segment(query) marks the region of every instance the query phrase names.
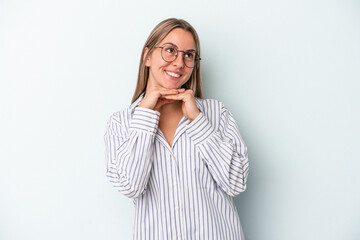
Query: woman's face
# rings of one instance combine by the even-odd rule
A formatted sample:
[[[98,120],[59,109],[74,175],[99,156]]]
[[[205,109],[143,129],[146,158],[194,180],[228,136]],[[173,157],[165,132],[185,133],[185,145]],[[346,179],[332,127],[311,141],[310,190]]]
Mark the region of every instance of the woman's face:
[[[178,56],[175,60],[171,62],[167,62],[162,59],[161,54],[162,48],[154,48],[152,53],[150,55],[145,61],[145,65],[150,68],[148,82],[148,86],[157,87],[162,87],[168,89],[178,89],[188,81],[192,73],[193,69],[188,67],[184,64],[183,57],[184,52],[178,52]],[[196,45],[193,37],[191,33],[180,28],[175,28],[157,45],[154,47],[160,47],[165,45],[170,44],[174,45],[177,49],[181,51],[196,50]]]

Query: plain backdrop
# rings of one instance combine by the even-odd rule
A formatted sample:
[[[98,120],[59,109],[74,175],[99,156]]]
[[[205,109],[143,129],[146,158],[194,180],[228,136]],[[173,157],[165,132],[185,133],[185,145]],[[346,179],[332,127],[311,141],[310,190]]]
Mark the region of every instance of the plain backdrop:
[[[60,1],[38,0],[0,0],[0,240],[86,239],[90,240],[131,239],[134,214],[133,202],[116,191],[105,177],[104,136],[106,123],[111,114],[128,106],[135,87],[141,49],[149,33],[158,22],[169,17],[184,18],[198,30],[202,46],[202,69],[205,97],[221,100],[234,115],[241,133],[248,146],[251,171],[248,181],[248,189],[234,200],[236,204],[247,240],[301,240],[305,239],[348,240],[360,240],[360,126],[360,2],[356,0],[286,0],[174,1],[66,0]]]

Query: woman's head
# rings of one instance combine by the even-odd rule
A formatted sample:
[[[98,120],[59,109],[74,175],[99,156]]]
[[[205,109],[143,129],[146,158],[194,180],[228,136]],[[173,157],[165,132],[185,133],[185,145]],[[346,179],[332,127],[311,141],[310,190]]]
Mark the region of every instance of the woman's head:
[[[155,70],[155,77],[157,69],[150,71],[153,66],[157,66],[155,61],[161,59],[162,63],[166,65],[164,54],[166,49],[162,48],[170,45],[167,43],[174,43],[170,40],[178,37],[174,39],[185,38],[177,45],[188,46],[193,46],[190,48],[184,49],[180,46],[174,46],[179,51],[178,56],[174,62],[168,62],[169,65],[183,64],[181,73],[185,74],[183,78],[185,80],[182,86],[178,86],[187,89],[192,89],[196,97],[202,97],[200,66],[199,55],[200,57],[200,45],[198,36],[194,28],[187,22],[180,19],[171,18],[163,21],[156,26],[150,34],[144,45],[140,61],[137,85],[132,101],[133,102],[138,98],[140,94],[146,90],[149,78],[154,79],[152,75]],[[192,69],[191,61],[182,62],[184,58],[191,57],[191,51],[196,50],[195,63]],[[170,70],[167,66],[165,70]],[[186,51],[186,53],[180,51]],[[151,59],[155,57],[155,60]],[[168,39],[171,41],[166,41]]]

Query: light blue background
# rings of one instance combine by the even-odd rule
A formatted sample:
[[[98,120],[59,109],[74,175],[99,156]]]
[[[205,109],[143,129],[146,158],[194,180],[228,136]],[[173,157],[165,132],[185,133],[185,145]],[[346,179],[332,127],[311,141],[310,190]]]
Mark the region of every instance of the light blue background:
[[[30,1],[0,0],[0,240],[88,239],[132,239],[133,203],[115,190],[105,177],[104,142],[105,125],[110,114],[129,105],[135,85],[141,48],[152,28],[160,21],[169,17],[183,18],[192,23],[199,33],[202,45],[203,84],[206,97],[220,99],[233,112],[243,137],[248,145],[251,168],[247,191],[235,199],[247,240],[301,240],[305,239],[348,240],[360,239],[360,155],[359,151],[360,119],[360,2],[355,0],[302,0],[160,1],[69,0],[61,1],[36,0]]]

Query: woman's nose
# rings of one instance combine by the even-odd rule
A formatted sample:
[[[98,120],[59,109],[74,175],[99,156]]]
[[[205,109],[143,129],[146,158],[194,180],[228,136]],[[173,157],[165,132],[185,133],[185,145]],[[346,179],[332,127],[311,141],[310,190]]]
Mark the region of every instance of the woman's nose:
[[[183,67],[184,65],[183,57],[182,53],[183,54],[185,53],[179,52],[176,58],[176,59],[171,63],[179,67]]]

